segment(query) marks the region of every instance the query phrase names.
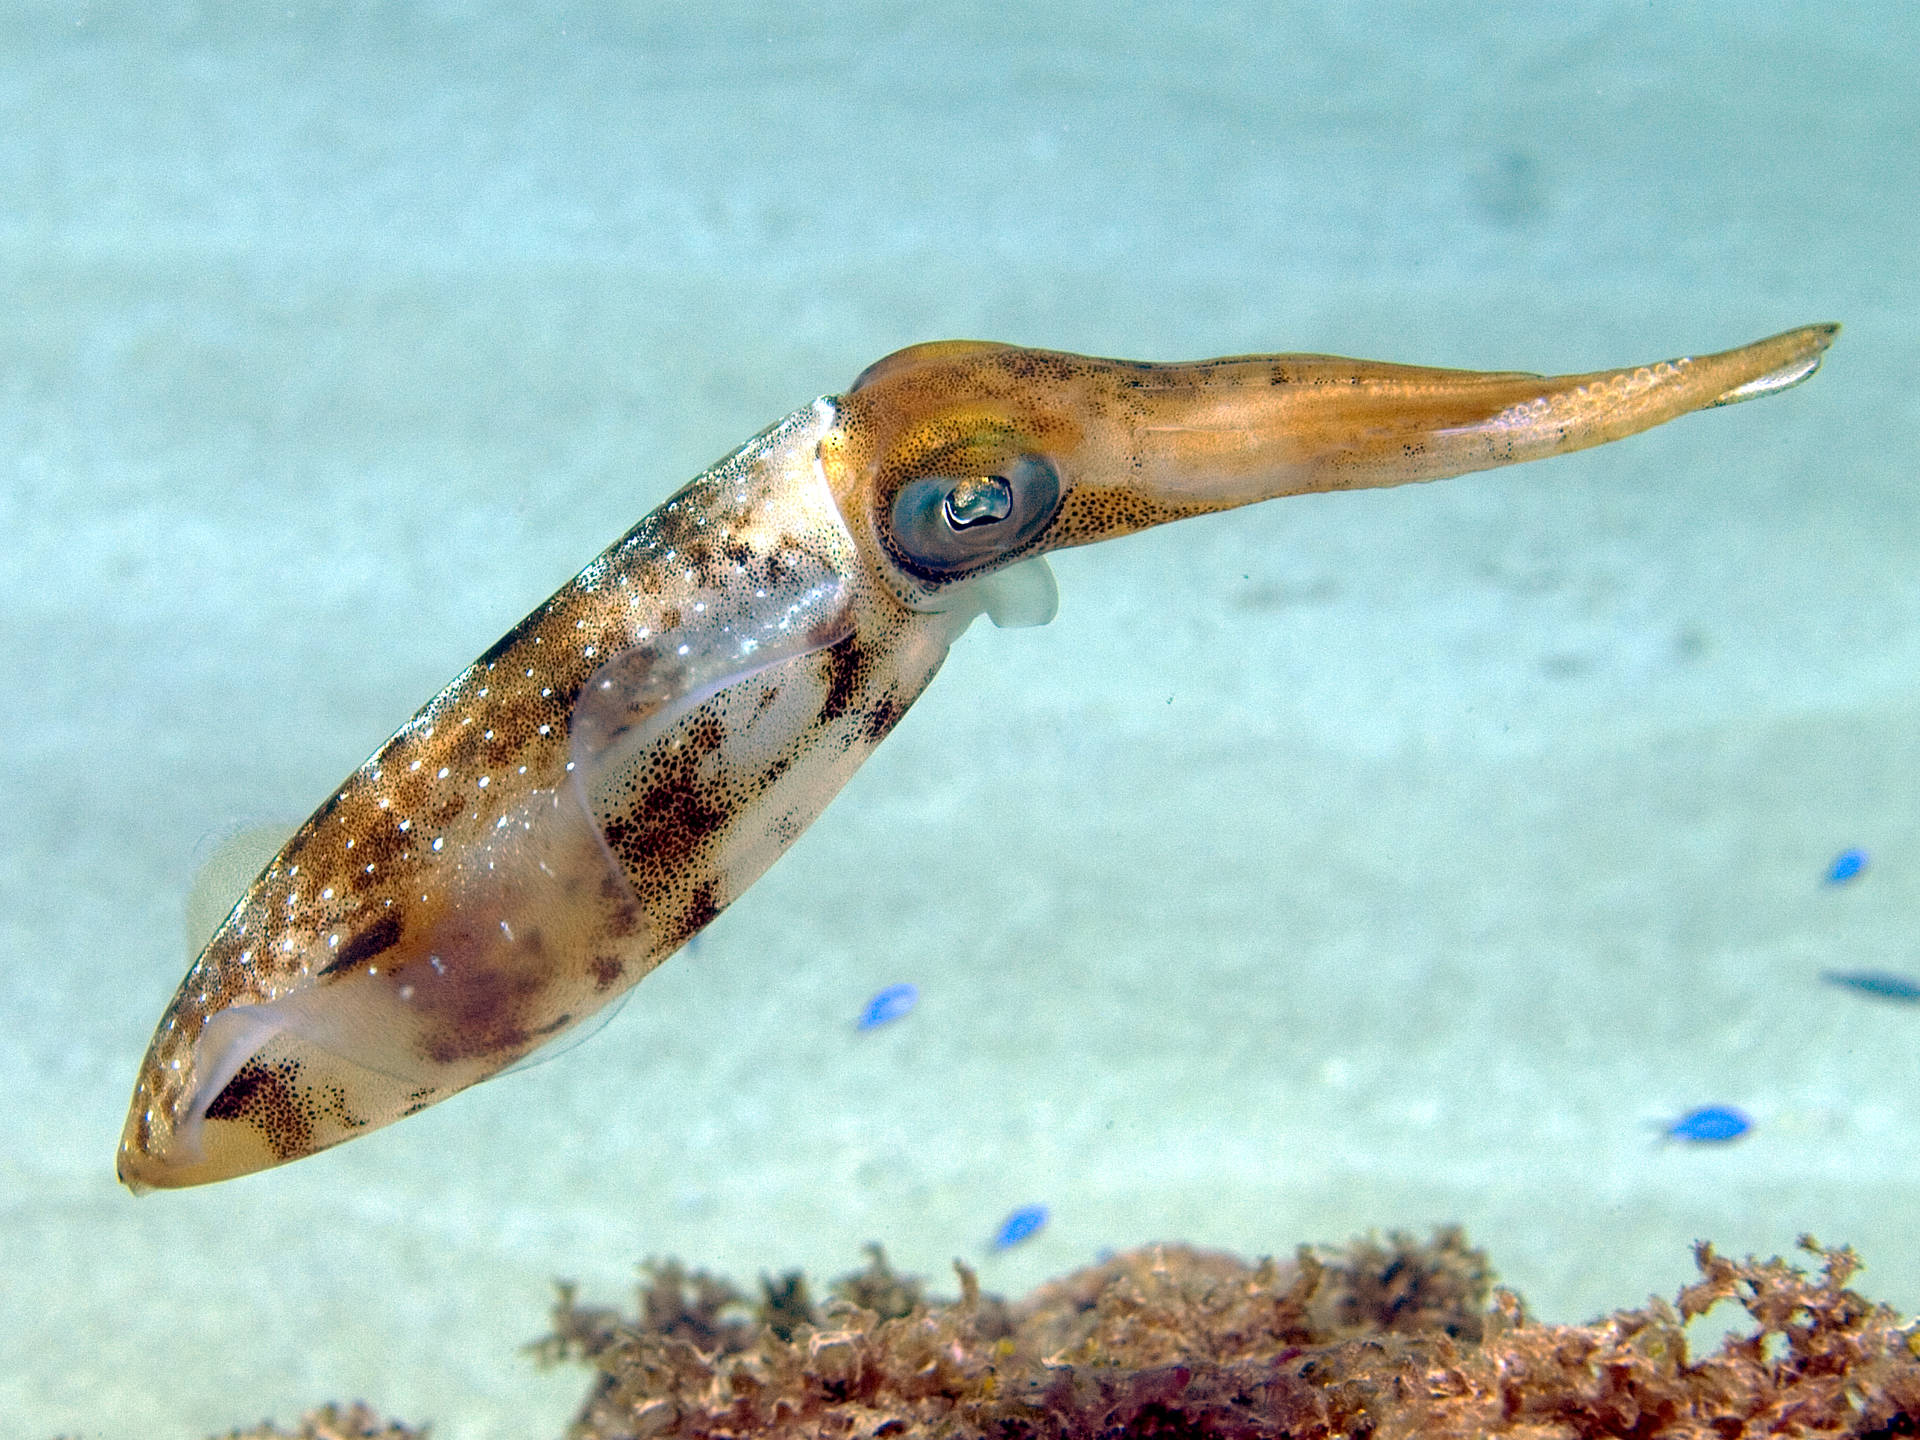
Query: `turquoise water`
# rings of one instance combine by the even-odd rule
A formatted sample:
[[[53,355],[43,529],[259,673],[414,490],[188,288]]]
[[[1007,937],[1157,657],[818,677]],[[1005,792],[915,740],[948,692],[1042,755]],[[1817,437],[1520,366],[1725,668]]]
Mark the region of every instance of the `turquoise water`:
[[[1682,1282],[1692,1240],[1778,1252],[1804,1229],[1863,1252],[1869,1293],[1920,1310],[1913,1198],[1920,1175],[1920,1011],[1820,984],[1823,969],[1920,970],[1911,921],[1920,905],[1920,506],[1915,500],[1920,20],[1834,22],[1827,7],[1555,5],[1448,12],[1097,4],[1006,18],[997,6],[413,8],[13,5],[0,26],[0,680],[9,696],[0,779],[0,1203],[5,1209],[0,1408],[18,1434],[196,1435],[354,1395],[455,1440],[557,1433],[584,1388],[525,1359],[557,1274],[621,1297],[638,1258],[669,1253],[728,1273],[853,1267],[868,1239],[922,1273],[966,1256],[1009,1293],[1115,1246],[1175,1237],[1257,1254],[1370,1229],[1461,1222],[1543,1317],[1578,1320]],[[770,875],[584,1046],[332,1153],[228,1185],[134,1200],[113,1183],[112,1155],[137,1060],[187,961],[180,909],[207,847],[235,823],[295,822],[443,682],[656,501],[750,434],[905,342],[962,335],[1144,359],[1306,349],[1466,367],[1582,370],[1713,349],[1826,318],[1849,327],[1811,385],[1566,460],[1407,490],[1286,501],[1059,557],[1063,613],[1044,630],[978,631],[842,797]],[[1725,1148],[1659,1144],[1660,1124],[1707,1102],[1741,1106],[1755,1129]],[[920,988],[912,1015],[860,1033],[866,1001],[897,981]],[[988,1244],[1009,1211],[1040,1202],[1049,1223],[1002,1254]],[[1871,863],[1844,887],[1821,876],[1852,845]]]

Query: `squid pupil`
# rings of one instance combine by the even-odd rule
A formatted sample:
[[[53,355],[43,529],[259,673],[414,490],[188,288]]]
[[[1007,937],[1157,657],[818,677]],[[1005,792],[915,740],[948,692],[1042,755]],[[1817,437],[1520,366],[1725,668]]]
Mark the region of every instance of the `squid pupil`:
[[[950,527],[957,530],[1004,520],[1012,513],[1011,485],[1006,478],[994,475],[962,478],[944,498],[942,507],[944,517]]]

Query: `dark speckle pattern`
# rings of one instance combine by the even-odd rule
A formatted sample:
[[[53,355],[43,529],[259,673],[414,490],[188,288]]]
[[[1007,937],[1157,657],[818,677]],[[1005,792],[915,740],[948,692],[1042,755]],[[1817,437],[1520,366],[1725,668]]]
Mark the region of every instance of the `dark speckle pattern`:
[[[311,1123],[307,1107],[301,1101],[297,1084],[300,1066],[289,1061],[267,1066],[255,1059],[242,1067],[207,1108],[208,1119],[241,1122],[260,1132],[275,1153],[284,1158],[303,1152],[310,1144]]]

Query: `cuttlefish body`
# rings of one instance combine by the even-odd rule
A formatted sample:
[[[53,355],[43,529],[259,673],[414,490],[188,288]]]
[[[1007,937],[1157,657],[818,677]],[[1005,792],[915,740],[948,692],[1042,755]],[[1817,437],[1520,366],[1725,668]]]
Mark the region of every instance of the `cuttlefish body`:
[[[665,502],[464,671],[329,797],[254,881],[195,962],[161,1020],[139,1075],[117,1162],[133,1189],[211,1182],[280,1164],[390,1123],[497,1073],[608,1005],[707,924],[798,837],[929,683],[951,644],[981,612],[1002,624],[1043,623],[1056,604],[1044,553],[1277,496],[1422,481],[1592,447],[1692,411],[1783,390],[1814,372],[1837,327],[1815,325],[1724,353],[1569,378],[1427,369],[1318,356],[1255,356],[1162,366],[967,342],[913,346],[871,366],[845,395],[820,399],[781,420]]]

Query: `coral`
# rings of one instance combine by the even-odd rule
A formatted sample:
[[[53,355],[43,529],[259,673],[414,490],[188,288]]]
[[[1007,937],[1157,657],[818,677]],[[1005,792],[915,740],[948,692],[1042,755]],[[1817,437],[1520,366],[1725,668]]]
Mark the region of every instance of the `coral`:
[[[1553,1440],[1920,1435],[1920,1333],[1845,1287],[1859,1264],[1850,1251],[1806,1246],[1821,1262],[1813,1276],[1781,1260],[1732,1262],[1702,1244],[1695,1254],[1702,1278],[1678,1296],[1586,1326],[1537,1325],[1512,1293],[1494,1290],[1485,1258],[1450,1229],[1423,1245],[1402,1234],[1260,1264],[1177,1245],[1145,1247],[1047,1284],[1013,1307],[985,1295],[962,1264],[956,1301],[928,1301],[873,1248],[867,1269],[841,1282],[816,1310],[797,1275],[764,1282],[757,1303],[726,1283],[664,1263],[647,1267],[635,1317],[579,1306],[563,1287],[551,1334],[534,1348],[545,1362],[584,1361],[596,1371],[592,1391],[571,1432],[575,1440],[933,1436],[1057,1440],[1103,1437],[1522,1437]],[[1755,1328],[1690,1361],[1683,1326],[1724,1300],[1744,1306]]]

